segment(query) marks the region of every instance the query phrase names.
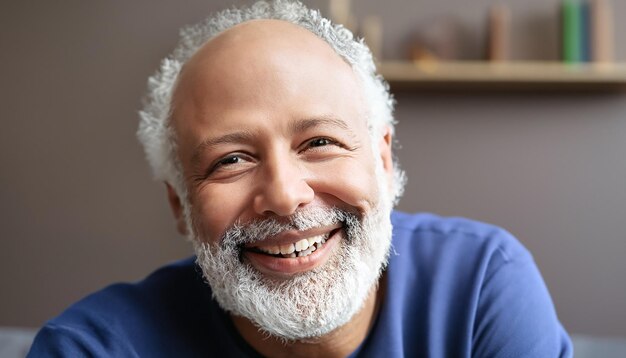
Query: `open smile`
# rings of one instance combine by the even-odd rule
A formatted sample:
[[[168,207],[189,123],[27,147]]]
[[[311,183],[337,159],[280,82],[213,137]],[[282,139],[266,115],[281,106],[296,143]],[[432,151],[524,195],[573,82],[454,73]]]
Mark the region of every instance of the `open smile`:
[[[315,233],[311,236],[305,237],[300,237],[284,238],[279,242],[271,242],[260,244],[254,246],[244,247],[243,256],[249,260],[252,265],[256,267],[259,271],[272,276],[285,277],[298,273],[311,270],[324,264],[327,260],[336,245],[340,240],[343,232],[339,226],[328,231],[320,233]]]

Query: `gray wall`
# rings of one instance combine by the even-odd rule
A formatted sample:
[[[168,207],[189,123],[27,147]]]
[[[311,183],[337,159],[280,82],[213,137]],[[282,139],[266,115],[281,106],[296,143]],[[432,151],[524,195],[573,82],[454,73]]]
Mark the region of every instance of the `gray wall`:
[[[176,1],[111,1],[89,2],[70,0],[62,2],[5,1],[0,12],[0,121],[0,288],[0,325],[38,326],[78,298],[113,281],[137,280],[164,263],[188,255],[192,249],[175,232],[161,183],[152,182],[141,150],[134,137],[140,100],[147,77],[174,45],[180,25],[197,22],[203,15],[233,2]],[[496,223],[510,229],[533,253],[553,295],[559,315],[569,332],[626,337],[626,219],[626,162],[626,95],[510,94],[432,94],[398,93],[398,137],[403,146],[399,154],[411,180],[399,208],[409,211],[431,211],[446,215],[461,215]],[[477,58],[484,50],[484,14],[491,1],[433,0],[383,2],[371,0],[358,1],[357,15],[381,14],[385,25],[384,57],[400,59],[415,30],[445,18],[455,20],[462,31],[463,58]],[[509,1],[514,11],[514,59],[553,59],[557,57],[554,19],[557,0]],[[626,43],[617,43],[617,58],[626,61]],[[626,23],[616,24],[616,39],[626,36]],[[626,13],[626,2],[614,1],[616,15]],[[311,5],[326,9],[326,1],[309,1]]]

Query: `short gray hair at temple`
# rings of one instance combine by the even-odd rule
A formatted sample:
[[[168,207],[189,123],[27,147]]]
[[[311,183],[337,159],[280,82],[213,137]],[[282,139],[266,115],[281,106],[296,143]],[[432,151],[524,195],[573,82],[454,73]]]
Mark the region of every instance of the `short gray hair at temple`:
[[[175,189],[181,200],[187,200],[187,191],[181,165],[177,155],[176,136],[170,124],[172,94],[179,74],[184,64],[209,40],[226,30],[246,21],[257,19],[274,19],[287,21],[308,30],[328,43],[340,57],[350,65],[360,81],[365,101],[368,105],[366,116],[371,136],[381,132],[386,125],[390,127],[393,135],[395,122],[393,116],[395,102],[384,79],[377,73],[371,52],[362,39],[355,39],[352,33],[340,24],[333,24],[316,10],[309,9],[300,2],[292,0],[275,0],[273,1],[259,1],[248,7],[228,9],[217,13],[198,24],[181,29],[179,42],[173,53],[163,60],[159,69],[148,81],[148,91],[143,103],[137,135],[144,148],[147,159],[152,169],[155,179],[166,181]],[[392,200],[395,205],[403,193],[406,177],[394,157],[394,171]],[[378,151],[378,141],[373,141],[374,150]]]

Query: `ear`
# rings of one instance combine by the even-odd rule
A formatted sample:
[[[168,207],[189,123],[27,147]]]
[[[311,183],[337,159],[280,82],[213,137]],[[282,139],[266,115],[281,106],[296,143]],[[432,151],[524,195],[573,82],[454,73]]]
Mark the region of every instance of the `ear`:
[[[185,222],[183,206],[179,197],[176,192],[173,188],[169,183],[165,182],[167,193],[169,203],[176,221],[177,231],[182,235],[186,236],[188,233],[186,222]]]
[[[379,142],[379,148],[384,170],[388,177],[390,185],[390,187],[392,182],[393,176],[393,169],[392,146],[392,134],[391,127],[385,126],[382,131],[381,135]]]

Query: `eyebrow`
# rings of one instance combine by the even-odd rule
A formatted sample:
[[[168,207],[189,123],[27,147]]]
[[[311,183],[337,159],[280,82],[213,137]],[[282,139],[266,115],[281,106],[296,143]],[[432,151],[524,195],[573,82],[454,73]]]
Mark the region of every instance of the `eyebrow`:
[[[216,146],[222,144],[226,144],[241,143],[250,142],[254,137],[251,131],[243,130],[213,138],[209,138],[202,141],[194,150],[191,160],[194,165],[199,161],[201,154],[207,149],[205,148]]]
[[[298,133],[303,132],[309,129],[325,125],[336,126],[353,134],[353,133],[349,126],[341,119],[331,115],[324,115],[315,117],[294,121],[290,124],[289,129],[291,133]]]
[[[313,128],[323,126],[335,126],[347,132],[350,136],[354,138],[355,134],[345,122],[339,118],[331,115],[323,115],[294,121],[292,121],[289,125],[288,129],[291,134],[300,133]],[[193,164],[196,164],[199,160],[202,153],[208,148],[223,144],[249,143],[254,140],[254,135],[252,131],[244,130],[239,131],[212,138],[208,138],[204,140],[194,149],[191,160]]]

